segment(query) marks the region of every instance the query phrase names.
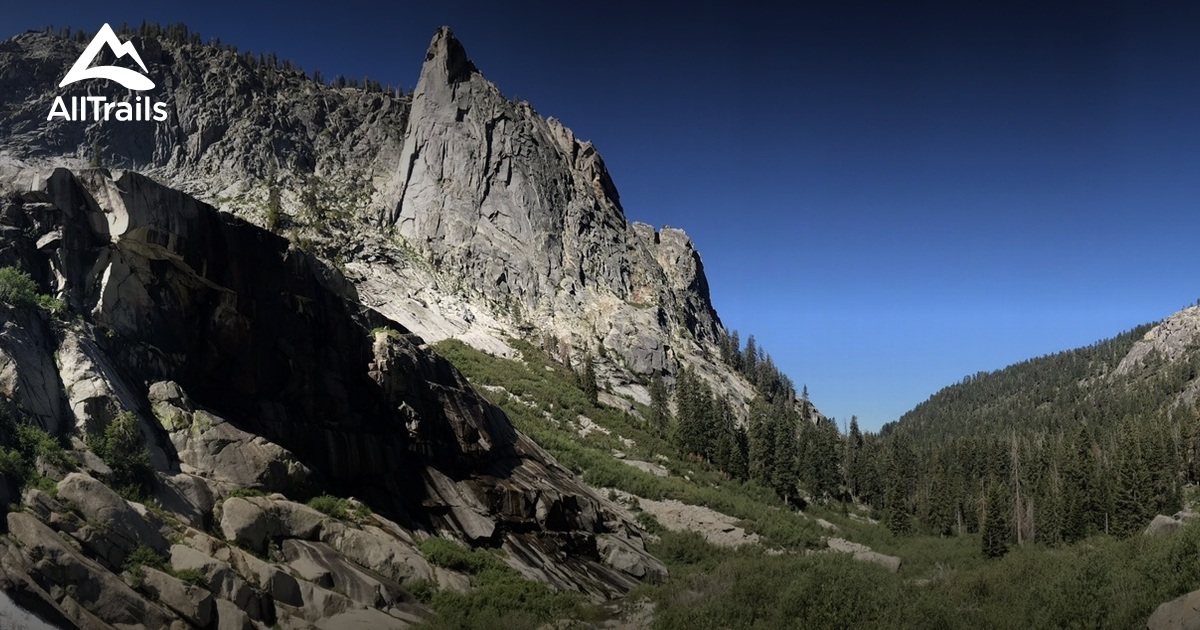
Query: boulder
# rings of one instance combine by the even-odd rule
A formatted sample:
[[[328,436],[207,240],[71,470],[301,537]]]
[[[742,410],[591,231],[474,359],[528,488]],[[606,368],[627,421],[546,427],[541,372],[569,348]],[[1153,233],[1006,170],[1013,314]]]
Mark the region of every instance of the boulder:
[[[433,572],[431,566],[414,546],[410,539],[405,541],[379,527],[365,524],[361,529],[343,526],[326,528],[321,539],[349,559],[380,574],[398,582],[403,582],[410,579],[433,579]]]
[[[251,617],[239,607],[236,603],[223,599],[215,599],[215,608],[216,622],[214,630],[252,630],[254,626],[251,622]]]
[[[155,424],[140,415],[140,397],[126,381],[120,377],[120,371],[109,356],[101,350],[96,342],[74,331],[68,331],[55,355],[60,375],[71,411],[75,418],[75,428],[83,435],[103,431],[119,412],[131,413],[137,418],[138,430],[151,456],[151,463],[156,470],[171,470],[173,460],[160,443],[160,434]]]
[[[214,497],[210,488],[202,478],[188,474],[165,475],[160,473],[155,491],[155,498],[163,509],[168,510],[190,526],[206,530],[210,524],[214,503]]]
[[[302,603],[294,608],[294,612],[303,619],[313,623],[332,617],[348,610],[361,609],[360,605],[344,595],[306,581],[298,581],[298,588]]]
[[[170,565],[174,571],[191,570],[199,571],[206,577],[208,589],[220,599],[228,600],[252,619],[261,621],[270,619],[273,605],[270,598],[260,590],[252,586],[244,579],[228,564],[188,545],[176,544],[171,546]]]
[[[597,549],[606,565],[623,572],[635,578],[660,583],[666,580],[668,572],[664,564],[640,548],[636,548],[626,539],[606,534],[597,536]]]
[[[1159,514],[1155,516],[1145,529],[1143,533],[1148,536],[1152,535],[1167,534],[1173,533],[1181,529],[1184,525],[1183,521],[1173,517]]]
[[[172,382],[159,388],[159,400],[152,402],[155,414],[169,431],[170,438],[176,449],[183,470],[205,478],[224,488],[243,488],[273,492],[292,493],[306,488],[313,474],[292,452],[262,437],[238,428],[221,417],[204,410],[189,411],[186,406],[191,403],[173,395],[179,388]]]
[[[98,526],[97,537],[89,539],[94,542],[111,543],[112,548],[105,548],[103,555],[112,566],[119,567],[123,564],[125,555],[140,545],[145,545],[157,552],[165,554],[171,545],[160,531],[161,524],[152,522],[129,503],[101,482],[83,473],[70,473],[57,485],[59,499],[70,502],[90,524]]]
[[[321,587],[336,591],[367,607],[387,608],[404,601],[407,595],[404,589],[396,582],[348,561],[331,547],[323,543],[290,539],[283,542],[282,551],[289,565],[302,577]]]
[[[265,552],[268,541],[277,538],[299,538],[309,540],[318,539],[323,525],[331,519],[322,513],[307,506],[278,498],[260,497],[235,497],[226,500],[223,505],[220,526],[225,539],[259,552]]]
[[[827,541],[828,548],[833,551],[851,554],[854,559],[858,561],[877,564],[884,567],[893,573],[899,572],[902,562],[900,558],[876,552],[864,545],[831,536]]]
[[[1148,630],[1200,630],[1200,589],[1159,605],[1149,618],[1147,624]]]
[[[232,547],[223,547],[216,553],[215,558],[226,563],[240,576],[276,603],[281,603],[293,606],[299,606],[303,603],[298,580],[277,566],[242,550]],[[246,607],[247,612],[257,619],[253,609]],[[264,611],[259,615],[266,619],[271,611]]]
[[[207,627],[215,616],[214,599],[211,592],[195,585],[187,583],[159,570],[149,567],[143,567],[144,587],[157,601],[179,614],[189,622],[199,627]]]
[[[26,573],[36,573],[39,582],[55,586],[49,592],[62,599],[57,602],[66,615],[81,626],[93,627],[92,617],[102,620],[104,624],[182,629],[185,625],[174,614],[148,602],[110,571],[82,555],[79,551],[64,543],[58,534],[29,514],[17,512],[7,516],[9,535],[21,543],[21,565]]]
[[[36,322],[24,322],[22,315],[5,309],[0,315],[0,394],[18,404],[37,418],[42,427],[55,434],[66,428],[61,421],[67,406],[62,391],[62,386],[53,357],[53,348],[50,344],[51,337],[40,320]]]
[[[470,542],[480,542],[490,540],[496,532],[496,522],[487,516],[487,510],[477,498],[437,470],[429,467],[426,474],[426,485],[431,496],[436,498],[438,503],[447,507],[449,511],[449,523]]]
[[[244,498],[236,497],[225,500],[221,510],[220,529],[226,540],[264,554],[270,538],[277,533],[277,526],[273,515],[258,504]]]

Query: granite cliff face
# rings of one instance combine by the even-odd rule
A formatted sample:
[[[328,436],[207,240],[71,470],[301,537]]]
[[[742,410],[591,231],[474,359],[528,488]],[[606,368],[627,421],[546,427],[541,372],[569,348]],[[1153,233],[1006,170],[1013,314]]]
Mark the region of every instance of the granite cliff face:
[[[634,323],[637,330],[684,331],[698,344],[713,343],[719,335],[719,321],[709,302],[702,265],[689,239],[680,230],[666,230],[661,237],[647,226],[630,226],[623,213],[615,186],[593,144],[580,141],[557,120],[540,118],[527,104],[510,102],[473,67],[460,43],[444,28],[434,36],[415,93],[401,160],[399,198],[382,216],[383,222],[424,253],[436,268],[464,280],[472,291],[497,304],[516,304],[526,316],[549,322],[584,317],[590,306],[608,297],[628,307],[617,320],[636,320],[636,309],[649,308],[652,316]],[[592,340],[581,334],[585,348],[598,340],[628,359],[629,368],[643,374],[668,368],[666,345],[593,321]]]
[[[50,317],[41,308],[0,306],[0,391],[13,414],[54,434],[74,436],[73,465],[39,464],[47,478],[57,481],[57,498],[32,488],[18,495],[12,478],[3,479],[8,501],[25,507],[8,515],[9,540],[4,545],[5,589],[24,605],[75,625],[126,623],[139,616],[162,628],[181,620],[204,627],[221,609],[210,596],[203,611],[183,609],[187,589],[168,573],[151,574],[161,591],[180,591],[178,607],[163,595],[156,604],[115,577],[138,544],[169,555],[176,570],[200,567],[215,593],[255,620],[299,625],[354,610],[383,613],[391,626],[413,621],[424,611],[406,592],[408,581],[436,577],[414,544],[431,533],[508,550],[509,563],[528,576],[601,598],[615,596],[645,578],[666,575],[661,565],[644,551],[638,527],[613,515],[607,503],[513,427],[503,413],[478,396],[459,373],[408,331],[359,303],[354,288],[337,273],[284,239],[131,172],[54,170],[36,178],[31,190],[7,197],[0,209],[0,265],[28,269],[44,292],[58,296],[71,316]],[[131,414],[150,450],[163,517],[119,497],[99,481],[111,472],[91,454],[94,437],[121,414]],[[372,515],[350,522],[320,513],[298,502],[322,493],[354,497],[372,508]],[[251,561],[240,548],[273,559]],[[92,585],[85,591],[70,588],[80,578]],[[63,534],[81,547],[63,546]]]
[[[285,187],[300,190],[311,177],[326,196],[346,196],[348,206],[370,194],[376,174],[382,177],[395,171],[409,109],[408,98],[389,93],[334,88],[316,82],[272,56],[240,54],[230,49],[200,43],[197,35],[159,33],[127,37],[139,51],[157,88],[143,94],[169,107],[167,122],[126,122],[111,124],[46,120],[55,97],[103,96],[112,101],[125,99],[131,93],[111,81],[85,81],[57,88],[66,70],[84,50],[85,42],[31,31],[0,43],[0,155],[26,162],[86,168],[97,146],[101,163],[139,171],[210,200],[260,200],[265,178],[273,175]],[[261,207],[241,208],[243,214],[261,218]],[[337,175],[337,182],[320,177]]]
[[[0,43],[0,265],[23,269],[62,309],[0,303],[0,391],[12,420],[70,442],[67,459],[37,459],[38,488],[0,473],[0,505],[14,504],[0,556],[4,588],[20,604],[64,625],[145,624],[157,627],[279,625],[299,628],[319,621],[385,627],[407,624],[429,613],[408,591],[414,583],[464,589],[471,578],[430,564],[418,547],[431,534],[506,551],[505,562],[526,577],[603,600],[665,575],[665,567],[645,551],[641,530],[526,437],[425,344],[453,337],[497,355],[512,356],[511,338],[530,340],[563,361],[596,355],[604,401],[628,410],[630,398],[646,402],[648,378],[689,366],[738,406],[756,395],[752,386],[718,358],[725,333],[711,304],[701,257],[684,231],[630,222],[596,147],[486,81],[447,28],[434,34],[414,94],[327,85],[272,59],[205,44],[184,31],[153,29],[131,36],[158,87],[148,97],[170,105],[166,122],[114,123],[45,120],[54,98],[98,94],[117,101],[129,94],[106,80],[56,87],[87,41],[31,32]],[[93,437],[130,417],[150,452],[157,508],[119,496]],[[304,505],[321,494],[353,498],[354,516],[332,517]],[[122,571],[141,545],[170,559],[166,567]],[[182,571],[206,582],[203,594],[178,577]]]
[[[366,302],[431,342],[454,336],[493,353],[509,353],[508,337],[552,339],[565,355],[604,354],[600,375],[612,391],[646,401],[645,383],[653,373],[671,377],[681,365],[690,365],[735,401],[753,397],[751,386],[716,359],[716,343],[725,334],[710,301],[701,258],[685,233],[676,229],[657,230],[627,221],[615,186],[595,148],[554,119],[541,118],[528,103],[509,100],[481,74],[447,28],[433,37],[414,94],[335,87],[314,81],[286,64],[199,43],[193,36],[156,31],[129,37],[142,53],[157,88],[148,95],[171,106],[167,122],[100,124],[45,120],[54,97],[98,93],[116,100],[127,93],[108,81],[82,82],[60,91],[56,84],[85,43],[42,33],[27,33],[0,44],[0,179],[22,188],[24,170],[32,166],[85,168],[97,147],[102,164],[134,169],[249,220],[299,240],[328,260],[338,260]],[[280,197],[281,218],[271,219],[266,210],[273,190]]]

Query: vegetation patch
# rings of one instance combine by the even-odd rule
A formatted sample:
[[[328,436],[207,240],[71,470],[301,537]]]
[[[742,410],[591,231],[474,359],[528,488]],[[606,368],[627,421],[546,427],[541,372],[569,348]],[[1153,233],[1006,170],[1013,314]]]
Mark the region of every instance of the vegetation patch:
[[[10,413],[6,404],[0,400],[0,473],[16,481],[21,488],[35,487],[53,495],[57,493],[57,487],[53,480],[38,473],[37,463],[39,459],[45,464],[63,471],[70,471],[76,468],[75,462],[61,440],[27,421],[14,418]]]
[[[92,435],[88,440],[92,449],[112,471],[109,482],[116,492],[127,499],[145,503],[153,496],[155,480],[154,472],[150,462],[150,454],[139,431],[137,419],[132,413],[122,412],[113,419],[102,433]]]
[[[18,268],[9,266],[0,268],[0,302],[16,308],[23,308],[36,306],[56,315],[61,314],[65,307],[62,302],[48,295],[40,294],[36,283],[29,274]]]
[[[503,387],[503,391],[481,390],[482,394],[503,410],[518,428],[594,487],[610,487],[655,500],[670,499],[707,507],[742,520],[742,527],[763,537],[769,546],[791,549],[804,549],[819,546],[821,534],[811,521],[795,513],[795,508],[782,501],[776,492],[754,480],[736,480],[703,459],[683,457],[663,431],[628,414],[591,402],[573,370],[552,360],[542,351],[524,340],[510,340],[509,344],[520,351],[523,359],[516,361],[491,356],[454,339],[436,343],[435,350],[464,372],[474,384]],[[611,451],[619,450],[634,458],[657,462],[660,455],[669,456],[664,465],[675,474],[661,478],[616,460]],[[581,414],[612,432],[612,436],[594,432],[583,440],[571,426]],[[617,435],[634,441],[632,447],[617,440]]]
[[[343,520],[361,521],[370,515],[370,510],[365,504],[352,502],[346,499],[325,494],[315,497],[308,502],[308,506],[330,516]]]
[[[552,621],[587,619],[596,613],[577,593],[558,593],[545,584],[526,579],[502,561],[494,552],[468,548],[447,539],[432,537],[418,543],[418,549],[432,565],[471,575],[472,589],[466,593],[434,589],[431,584],[419,583],[410,592],[430,605],[438,614],[424,625],[430,628],[539,628]]]

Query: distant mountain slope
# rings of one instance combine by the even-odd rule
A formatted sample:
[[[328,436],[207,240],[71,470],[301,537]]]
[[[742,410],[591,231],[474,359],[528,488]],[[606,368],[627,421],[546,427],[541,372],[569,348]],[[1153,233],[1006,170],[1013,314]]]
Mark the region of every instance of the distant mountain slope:
[[[1200,306],[1185,309],[1156,324],[1146,325],[1086,347],[1037,358],[993,372],[974,375],[935,394],[866,443],[874,461],[854,482],[862,498],[883,511],[893,531],[923,530],[943,534],[983,531],[987,555],[1002,554],[1007,544],[1037,541],[1053,545],[1070,543],[1095,533],[1131,534],[1142,530],[1156,514],[1173,514],[1183,506],[1184,486],[1200,481],[1200,378]]]
[[[943,389],[883,429],[884,434],[902,429],[917,440],[980,435],[1003,435],[1015,429],[1019,432],[1072,430],[1084,421],[1095,427],[1108,427],[1127,417],[1166,412],[1177,405],[1195,402],[1200,385],[1196,378],[1200,362],[1200,308],[1194,307],[1178,312],[1160,323],[1143,325],[1115,337],[1084,347],[1024,361],[996,371],[976,374]]]

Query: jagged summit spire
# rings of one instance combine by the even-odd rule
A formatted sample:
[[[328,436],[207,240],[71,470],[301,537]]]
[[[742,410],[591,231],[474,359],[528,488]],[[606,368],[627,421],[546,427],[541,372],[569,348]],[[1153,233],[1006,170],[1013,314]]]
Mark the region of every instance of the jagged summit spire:
[[[421,78],[424,80],[432,74],[444,79],[448,83],[460,83],[468,80],[473,72],[478,74],[478,70],[468,57],[462,44],[453,34],[452,30],[447,26],[442,26],[435,33],[428,48]]]

